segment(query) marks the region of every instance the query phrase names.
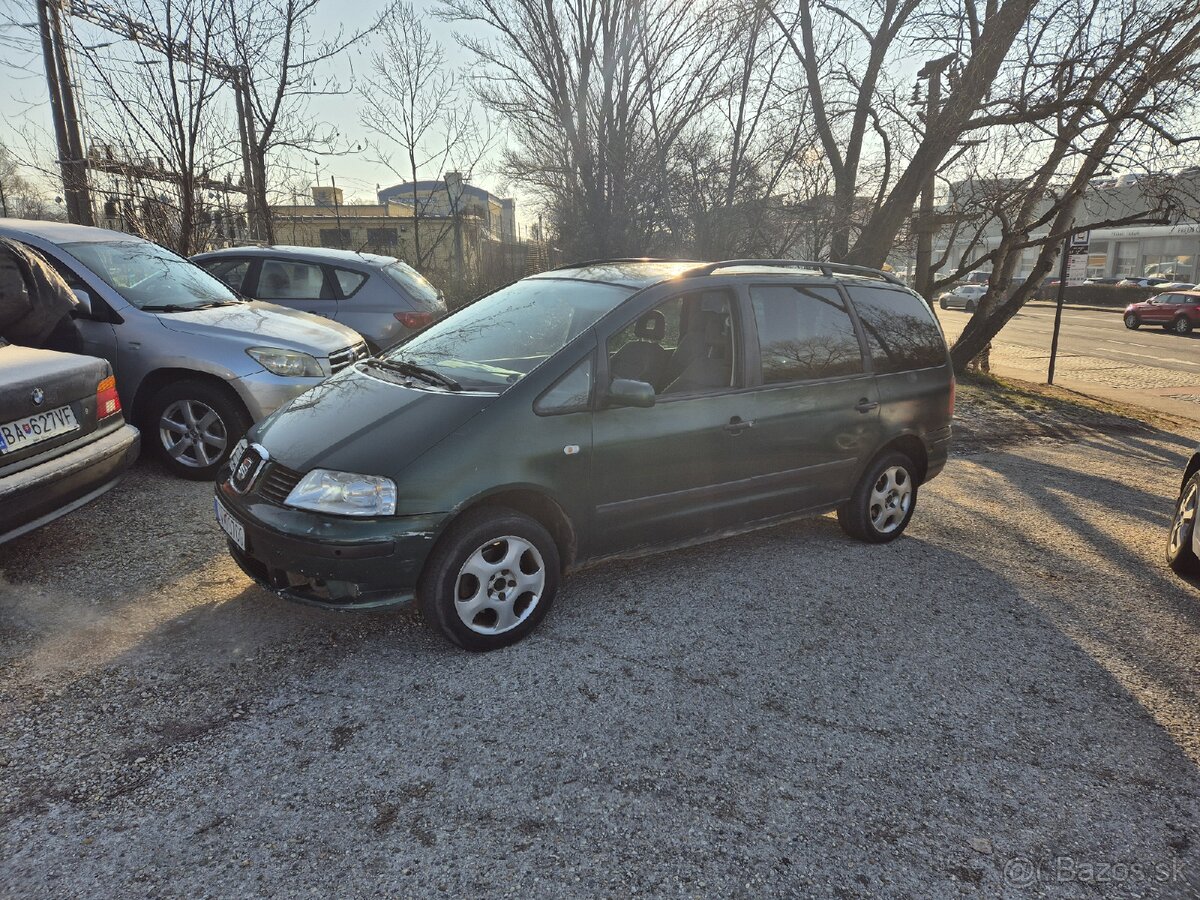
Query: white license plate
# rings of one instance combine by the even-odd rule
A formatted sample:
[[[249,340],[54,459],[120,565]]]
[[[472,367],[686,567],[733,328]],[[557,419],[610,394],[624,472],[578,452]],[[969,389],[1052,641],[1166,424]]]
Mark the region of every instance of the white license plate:
[[[26,447],[78,429],[79,425],[70,406],[63,406],[58,408],[38,413],[0,425],[0,454],[17,451]]]
[[[214,498],[215,513],[218,523],[228,536],[241,550],[245,552],[245,530],[243,525],[220,503],[219,499]]]

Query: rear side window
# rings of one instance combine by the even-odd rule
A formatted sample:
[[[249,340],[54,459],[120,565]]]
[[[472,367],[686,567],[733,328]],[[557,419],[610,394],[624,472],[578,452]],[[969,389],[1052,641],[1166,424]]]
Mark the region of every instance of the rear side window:
[[[352,296],[362,285],[365,281],[367,276],[361,273],[353,271],[341,269],[334,269],[335,274],[343,297],[348,298]]]
[[[332,291],[326,281],[322,266],[313,264],[270,259],[263,262],[256,295],[259,299],[276,300],[333,299]]]
[[[859,342],[851,319],[838,292],[834,288],[791,285],[751,286],[750,293],[760,340],[763,384],[771,384],[846,376],[863,373],[863,364]]]
[[[847,289],[864,327],[876,374],[883,374],[945,365],[947,360],[945,343],[931,311],[925,301],[913,294],[899,290],[853,285]]]

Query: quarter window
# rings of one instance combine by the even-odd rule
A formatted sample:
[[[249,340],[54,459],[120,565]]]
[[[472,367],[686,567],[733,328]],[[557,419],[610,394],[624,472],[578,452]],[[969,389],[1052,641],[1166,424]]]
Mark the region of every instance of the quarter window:
[[[590,402],[594,372],[594,354],[590,353],[587,357],[563,376],[534,403],[534,411],[541,415],[551,415],[578,411],[586,409]]]
[[[342,269],[334,269],[335,274],[338,281],[342,296],[348,298],[356,292],[366,280],[366,276],[361,273]]]
[[[834,288],[787,285],[753,286],[750,293],[760,340],[763,384],[772,384],[847,376],[863,373],[863,364],[859,342],[851,319],[838,292]]]
[[[947,361],[946,343],[927,303],[918,296],[908,291],[855,285],[847,289],[862,322],[876,373],[883,374],[945,365]]]

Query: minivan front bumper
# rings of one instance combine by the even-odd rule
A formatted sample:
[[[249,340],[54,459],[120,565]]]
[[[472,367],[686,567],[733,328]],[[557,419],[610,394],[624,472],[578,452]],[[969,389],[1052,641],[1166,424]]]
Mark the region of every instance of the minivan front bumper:
[[[364,519],[324,515],[282,507],[251,494],[239,496],[223,477],[216,488],[217,502],[245,528],[245,549],[229,539],[229,551],[244,573],[261,586],[289,600],[335,609],[365,609],[395,606],[412,601],[424,563],[448,514]]]

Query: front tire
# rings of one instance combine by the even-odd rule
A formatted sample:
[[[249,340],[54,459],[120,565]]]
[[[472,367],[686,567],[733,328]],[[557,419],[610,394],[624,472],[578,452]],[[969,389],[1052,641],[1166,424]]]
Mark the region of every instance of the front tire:
[[[883,454],[871,463],[856,486],[850,499],[837,510],[838,521],[845,533],[856,539],[872,543],[887,543],[900,536],[911,519],[917,502],[918,483],[914,475],[915,466],[908,456],[897,451],[890,451]]]
[[[557,547],[549,532],[536,520],[508,508],[487,507],[467,512],[453,524],[437,544],[425,566],[416,592],[425,620],[451,642],[467,650],[477,652],[489,651],[515,643],[533,631],[549,611],[559,587],[560,559]]]
[[[241,403],[218,385],[195,378],[169,383],[151,398],[144,421],[144,440],[148,440],[161,460],[172,473],[191,480],[212,480],[236,443],[250,427],[252,421]]]
[[[1138,329],[1141,323],[1136,314],[1130,313],[1124,317],[1124,323],[1126,328],[1132,330]]]
[[[945,310],[949,309],[949,305],[945,299],[939,300],[939,305],[942,310]]]
[[[1192,331],[1193,327],[1192,322],[1187,318],[1182,316],[1173,321],[1171,328],[1174,333],[1181,335],[1187,335]]]
[[[1185,484],[1176,503],[1175,513],[1168,539],[1166,555],[1168,564],[1176,573],[1184,575],[1200,575],[1200,562],[1194,550],[1193,546],[1198,510],[1200,506],[1200,472],[1196,472]]]

